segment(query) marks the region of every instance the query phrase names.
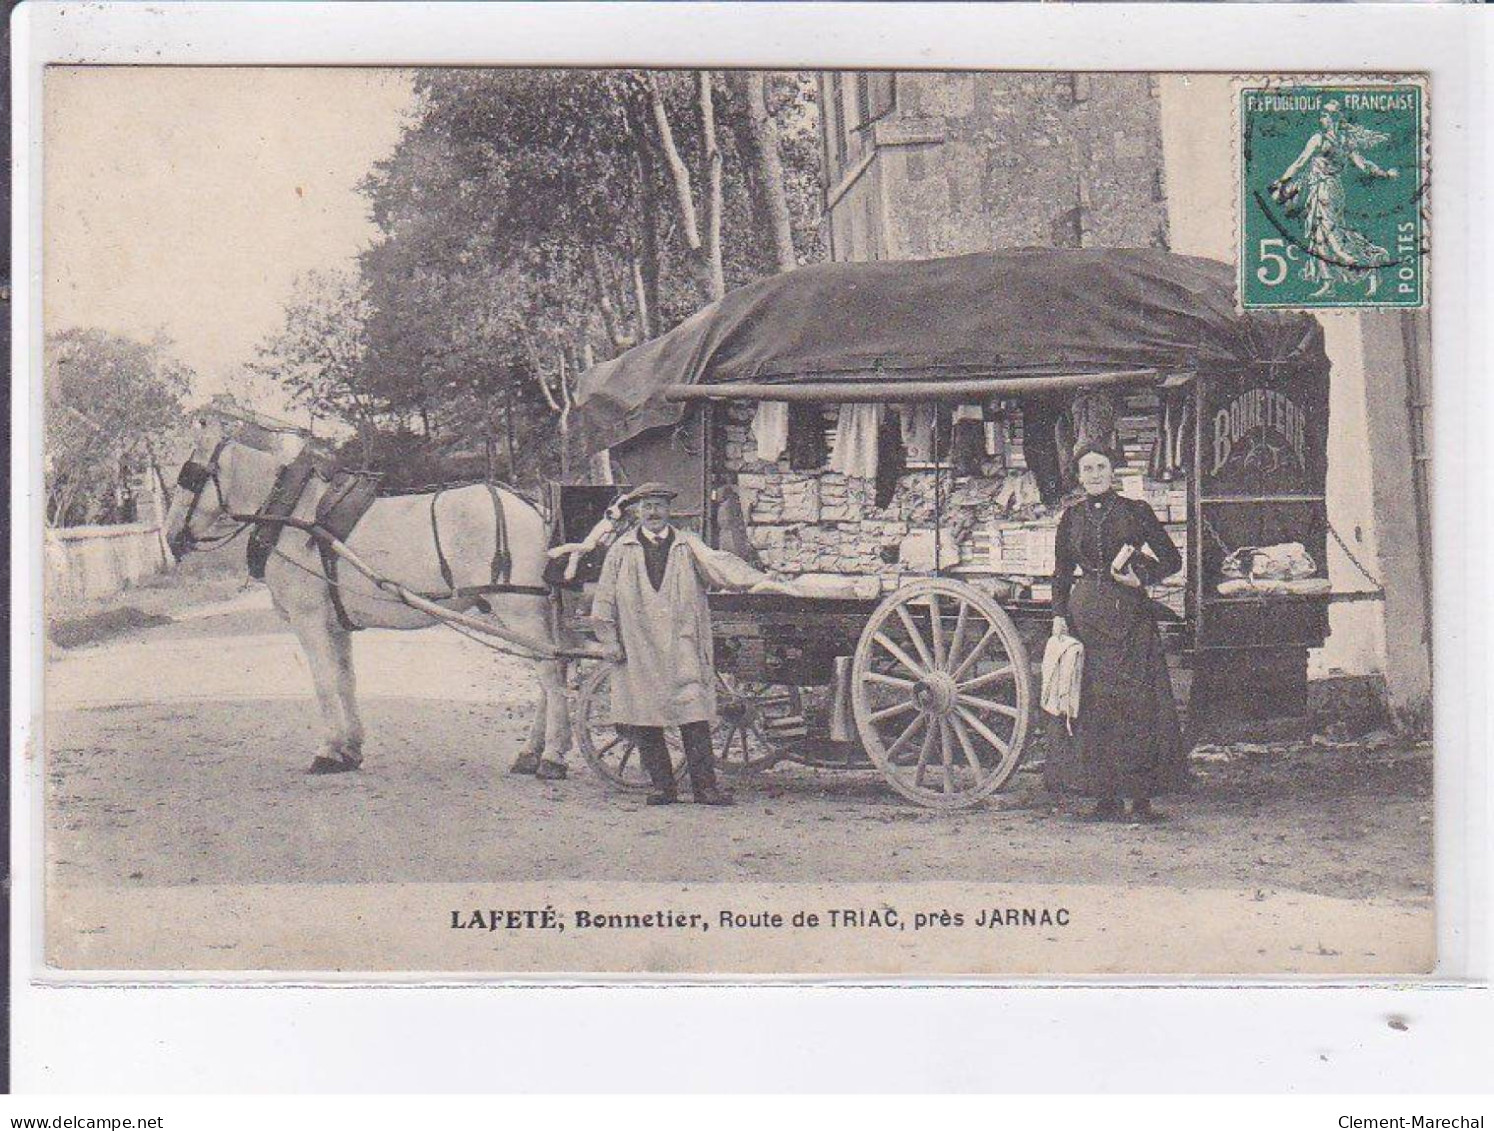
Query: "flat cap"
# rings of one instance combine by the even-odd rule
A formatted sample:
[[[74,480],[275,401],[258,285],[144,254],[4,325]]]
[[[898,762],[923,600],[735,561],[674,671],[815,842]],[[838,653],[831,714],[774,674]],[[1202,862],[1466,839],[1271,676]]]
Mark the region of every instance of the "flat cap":
[[[678,496],[678,492],[662,482],[646,482],[631,490],[618,501],[620,505],[627,506],[647,498],[661,497],[672,500]]]

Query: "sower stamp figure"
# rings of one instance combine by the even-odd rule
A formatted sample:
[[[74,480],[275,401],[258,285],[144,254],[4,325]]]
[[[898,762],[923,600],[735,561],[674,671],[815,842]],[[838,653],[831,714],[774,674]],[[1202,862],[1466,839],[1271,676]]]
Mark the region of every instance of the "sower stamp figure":
[[[710,730],[715,714],[715,680],[711,623],[706,586],[763,591],[790,591],[732,554],[708,547],[698,536],[672,527],[670,502],[676,493],[661,483],[646,483],[628,494],[622,502],[632,508],[639,523],[608,550],[591,612],[604,650],[614,665],[611,681],[612,722],[620,729],[630,728],[653,786],[648,804],[669,804],[677,801],[675,778],[665,739],[665,727],[680,727],[694,802],[701,804],[731,805],[731,795],[717,787]]]

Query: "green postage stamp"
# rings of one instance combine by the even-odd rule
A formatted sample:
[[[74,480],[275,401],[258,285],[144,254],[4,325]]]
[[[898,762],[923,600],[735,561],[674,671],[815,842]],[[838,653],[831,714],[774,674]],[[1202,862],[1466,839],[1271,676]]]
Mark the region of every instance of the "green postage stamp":
[[[1238,89],[1240,164],[1240,301],[1243,308],[1414,308],[1424,305],[1426,285],[1424,87],[1417,83],[1338,83],[1328,80],[1321,83],[1244,85]]]

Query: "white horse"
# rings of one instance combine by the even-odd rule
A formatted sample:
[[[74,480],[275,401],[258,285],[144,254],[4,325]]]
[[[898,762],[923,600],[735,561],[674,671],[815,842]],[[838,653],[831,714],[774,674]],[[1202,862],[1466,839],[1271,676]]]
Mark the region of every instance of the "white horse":
[[[543,588],[548,539],[546,519],[526,500],[508,490],[479,484],[444,490],[434,502],[440,549],[433,529],[431,493],[376,498],[345,542],[375,573],[456,612],[482,611],[503,627],[554,647],[555,641]],[[317,543],[304,529],[285,526],[263,575],[277,609],[295,631],[309,662],[327,732],[308,773],[332,773],[358,769],[363,759],[364,729],[357,710],[350,632],[339,617]],[[164,526],[168,542],[178,559],[198,545],[219,543],[265,506],[287,457],[226,432],[222,421],[209,417],[198,419],[194,452],[184,467]],[[566,776],[566,756],[571,739],[562,659],[537,661],[541,698],[528,741],[509,771],[555,780]],[[354,568],[343,567],[336,576],[346,618],[357,628],[425,629],[436,621],[380,590]],[[430,595],[489,584],[499,537],[495,507],[501,502],[511,564],[509,583],[536,591],[436,597]],[[330,483],[313,474],[290,515],[309,524]],[[443,552],[452,577],[442,577]]]

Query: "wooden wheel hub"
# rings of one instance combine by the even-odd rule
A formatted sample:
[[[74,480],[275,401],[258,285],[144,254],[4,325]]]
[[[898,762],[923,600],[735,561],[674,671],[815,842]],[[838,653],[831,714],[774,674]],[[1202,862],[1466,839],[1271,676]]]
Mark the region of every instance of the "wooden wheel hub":
[[[928,716],[943,718],[952,713],[955,707],[958,693],[958,688],[953,678],[946,672],[936,671],[928,673],[916,682],[912,694],[913,700],[919,711]]]

